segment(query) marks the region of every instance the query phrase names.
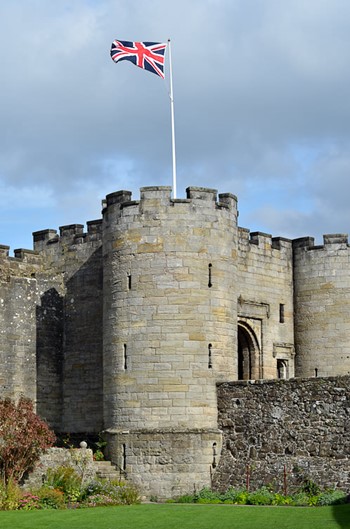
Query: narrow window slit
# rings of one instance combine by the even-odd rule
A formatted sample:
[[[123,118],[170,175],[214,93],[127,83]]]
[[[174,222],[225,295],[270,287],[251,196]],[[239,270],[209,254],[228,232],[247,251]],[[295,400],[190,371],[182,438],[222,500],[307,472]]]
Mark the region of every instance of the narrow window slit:
[[[279,307],[279,321],[280,323],[284,323],[285,321],[285,314],[284,310],[285,306],[284,304],[280,304]]]
[[[124,472],[126,471],[126,463],[127,465],[126,458],[126,445],[124,442],[122,445],[122,463],[121,467]]]
[[[216,468],[217,464],[216,460],[217,452],[217,444],[215,441],[212,446],[213,455],[212,468]]]
[[[208,287],[211,288],[212,286],[212,265],[213,264],[209,263],[208,268]]]
[[[132,278],[131,274],[128,274],[127,278],[128,284],[128,290],[131,290],[132,286]]]
[[[212,344],[209,344],[208,347],[208,368],[211,369],[212,367]]]
[[[128,366],[127,365],[127,346],[125,343],[123,346],[123,366],[124,370],[127,370]]]

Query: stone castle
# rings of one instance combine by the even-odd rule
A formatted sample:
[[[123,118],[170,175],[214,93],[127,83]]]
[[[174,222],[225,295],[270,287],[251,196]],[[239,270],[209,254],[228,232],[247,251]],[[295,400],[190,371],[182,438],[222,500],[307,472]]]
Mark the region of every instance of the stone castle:
[[[318,379],[343,381],[341,407],[349,409],[348,377],[350,370],[350,250],[346,234],[325,235],[323,246],[315,246],[311,237],[291,240],[237,227],[237,198],[229,193],[219,194],[213,189],[188,187],[186,199],[171,199],[171,187],[145,187],[140,190],[140,200],[133,200],[130,191],[110,193],[103,202],[102,219],[87,222],[87,233],[81,224],[62,226],[58,235],[52,228],[34,233],[34,250],[14,250],[14,257],[9,257],[9,246],[0,245],[0,327],[1,337],[0,364],[0,398],[24,395],[35,401],[37,411],[57,432],[96,433],[103,431],[108,441],[107,456],[122,472],[141,484],[147,492],[170,496],[212,483],[222,450],[230,444],[223,444],[223,423],[218,423],[218,387],[228,381],[241,395],[232,399],[232,410],[242,399],[242,387],[258,387],[275,380],[270,400],[279,396],[292,381],[302,377],[300,384],[316,384]],[[247,450],[256,457],[263,443],[259,435]],[[298,457],[297,448],[290,448],[289,456]],[[316,457],[323,457],[320,447]]]

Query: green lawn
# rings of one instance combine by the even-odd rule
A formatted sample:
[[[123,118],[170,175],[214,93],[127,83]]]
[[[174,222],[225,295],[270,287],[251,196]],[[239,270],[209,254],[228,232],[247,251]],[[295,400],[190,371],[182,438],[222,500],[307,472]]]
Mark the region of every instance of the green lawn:
[[[143,505],[56,511],[20,511],[0,512],[0,529],[7,529],[350,529],[350,505],[342,505],[334,507],[321,507],[317,508],[299,507],[272,507],[217,505],[187,505],[165,504],[161,505],[148,504]]]

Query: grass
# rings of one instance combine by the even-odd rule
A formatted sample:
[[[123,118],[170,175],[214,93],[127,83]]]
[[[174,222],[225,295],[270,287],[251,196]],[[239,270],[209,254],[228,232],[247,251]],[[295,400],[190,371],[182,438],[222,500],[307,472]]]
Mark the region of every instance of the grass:
[[[165,504],[159,505],[146,504],[118,507],[103,507],[87,509],[52,511],[0,511],[0,529],[214,529],[218,528],[223,529],[350,529],[350,504],[331,507],[269,507],[221,505],[193,505]]]

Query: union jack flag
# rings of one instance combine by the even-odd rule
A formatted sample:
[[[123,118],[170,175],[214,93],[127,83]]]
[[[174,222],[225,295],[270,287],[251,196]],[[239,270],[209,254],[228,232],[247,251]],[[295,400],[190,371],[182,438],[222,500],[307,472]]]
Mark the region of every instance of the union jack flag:
[[[149,42],[137,42],[114,40],[111,49],[111,57],[114,62],[116,62],[123,60],[128,60],[139,67],[147,70],[158,75],[164,79],[164,66],[165,52],[167,44],[163,43]]]

